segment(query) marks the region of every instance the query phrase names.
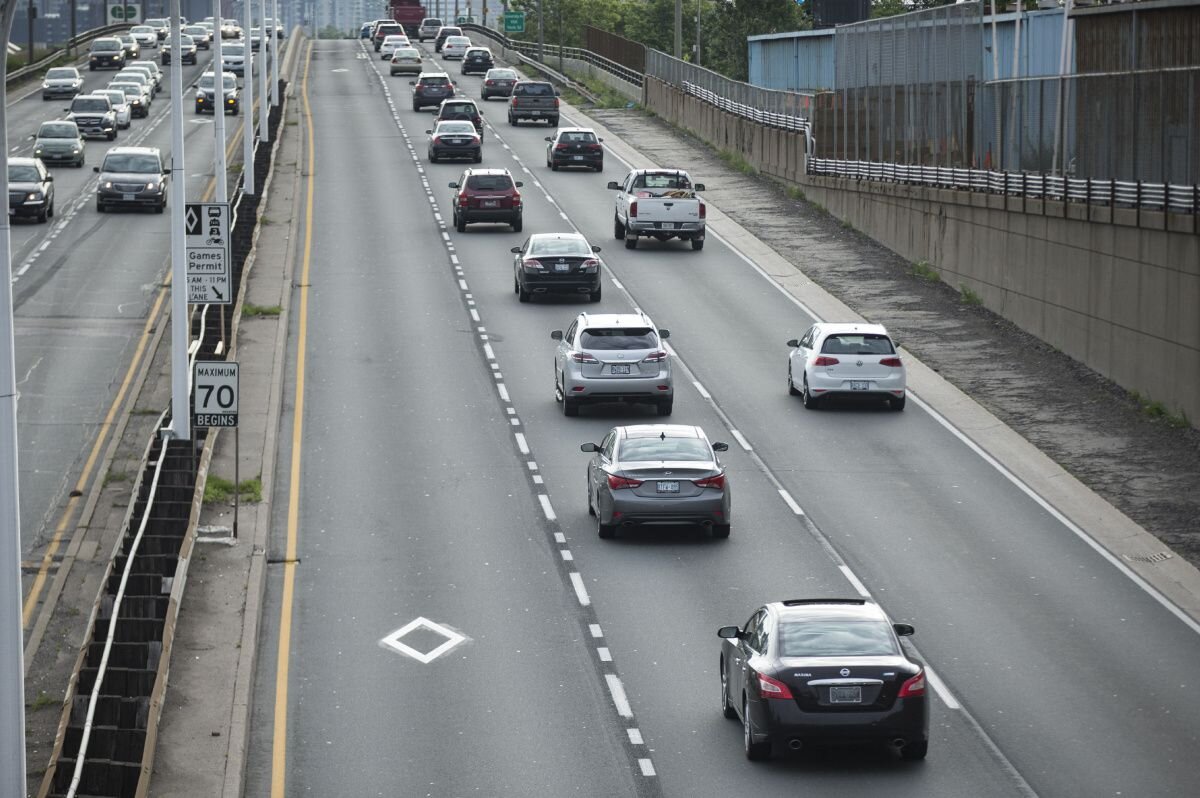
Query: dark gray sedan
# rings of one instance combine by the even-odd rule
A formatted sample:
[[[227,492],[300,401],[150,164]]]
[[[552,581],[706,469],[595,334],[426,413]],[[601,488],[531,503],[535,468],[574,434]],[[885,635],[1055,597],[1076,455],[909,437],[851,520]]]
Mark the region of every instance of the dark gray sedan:
[[[39,222],[45,222],[54,215],[54,193],[53,178],[39,158],[13,157],[7,159],[7,172],[9,187],[9,215],[15,218],[32,218]]]
[[[511,95],[513,86],[517,80],[517,74],[514,70],[506,68],[494,68],[487,71],[481,85],[481,99],[486,100],[492,97],[502,97],[506,98]]]
[[[594,453],[587,470],[589,514],[595,516],[598,537],[614,538],[617,527],[628,528],[644,524],[686,524],[703,526],[715,538],[727,538],[730,533],[730,492],[726,474],[715,453],[728,450],[727,443],[710,443],[701,427],[678,425],[637,425],[612,428],[601,443],[583,443],[580,450]]]
[[[476,163],[482,162],[482,140],[472,123],[468,121],[449,120],[439,122],[436,128],[425,131],[430,136],[427,150],[430,163],[437,163],[444,158],[466,158]]]

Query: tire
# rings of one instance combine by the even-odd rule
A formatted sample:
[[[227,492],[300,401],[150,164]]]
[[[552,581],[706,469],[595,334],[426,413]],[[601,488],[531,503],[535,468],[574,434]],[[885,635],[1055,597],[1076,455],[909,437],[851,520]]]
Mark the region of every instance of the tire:
[[[48,219],[47,207],[43,207],[37,214],[35,218],[38,223],[45,223]]]
[[[631,235],[626,231],[626,235],[624,239],[625,244],[625,248],[631,250],[636,249],[637,245],[637,236]]]
[[[792,376],[792,372],[790,363],[789,361],[788,374],[788,393],[792,396],[797,396],[801,395],[801,391],[795,388]]]
[[[564,395],[562,403],[562,409],[564,416],[571,417],[577,417],[579,414],[579,401]]]
[[[909,761],[917,761],[926,759],[928,751],[928,740],[910,742],[902,747],[900,751],[902,759]]]
[[[96,208],[98,213],[106,213],[106,206],[98,199],[96,204]]]
[[[697,251],[702,250],[704,246],[705,240],[701,238],[692,238],[691,241],[691,246],[693,250]]]
[[[519,302],[526,303],[530,302],[532,296],[530,292],[524,289],[518,282],[517,285],[517,290]]]
[[[114,130],[107,135],[107,140],[109,141],[113,141],[116,139],[117,135],[116,131]]]
[[[672,400],[660,401],[656,406],[657,415],[662,417],[671,416],[673,409],[673,398]]]
[[[729,537],[731,529],[731,525],[727,524],[714,524],[711,529],[711,535],[713,539],[726,539]]]
[[[455,223],[456,231],[460,233],[465,233],[467,228],[467,224],[465,219],[459,214],[455,216]]]
[[[560,167],[559,166],[559,165],[555,163],[551,160],[548,165],[549,165],[552,171],[558,171]]]
[[[515,222],[511,223],[512,232],[521,232],[523,228],[523,218],[518,218]]]
[[[547,120],[548,126],[554,127],[558,127],[559,123],[559,119],[560,118],[556,117],[551,119],[549,117]]]
[[[509,114],[508,117],[508,124],[515,127],[518,123],[518,121],[513,115]]]
[[[412,109],[415,113],[420,111],[421,107],[418,103],[414,102],[412,105]]]
[[[47,218],[54,218],[55,213],[54,203],[52,199],[47,211]]]
[[[602,161],[595,167],[595,171],[599,173],[604,171],[603,170],[603,163]]]
[[[727,719],[737,719],[738,715],[736,709],[728,702],[728,676],[723,656],[720,663],[720,669],[721,685],[722,691],[720,704],[723,717]]]
[[[891,398],[889,402],[891,409],[895,411],[903,411],[906,404],[906,395],[905,397],[895,398]]]
[[[748,707],[748,700],[743,698],[742,706],[743,734],[744,751],[747,759],[753,761],[765,761],[769,759],[771,754],[770,743],[757,743],[752,741]]]
[[[614,238],[618,240],[623,240],[626,234],[625,227],[620,223],[619,218],[614,215]]]
[[[475,163],[482,163],[482,154],[480,153],[476,155],[475,154],[473,161]]]
[[[602,523],[599,515],[597,511],[596,516],[596,528],[598,537],[602,539],[611,539],[616,537],[616,529],[615,525]]]
[[[438,158],[435,154],[431,153],[428,156],[430,163],[435,164],[440,163]]]
[[[589,293],[588,297],[590,302],[595,303],[600,302],[602,297],[602,288],[597,288],[597,290]]]
[[[806,378],[805,378],[802,391],[802,398],[803,404],[806,409],[813,410],[818,409],[818,399],[811,394]]]

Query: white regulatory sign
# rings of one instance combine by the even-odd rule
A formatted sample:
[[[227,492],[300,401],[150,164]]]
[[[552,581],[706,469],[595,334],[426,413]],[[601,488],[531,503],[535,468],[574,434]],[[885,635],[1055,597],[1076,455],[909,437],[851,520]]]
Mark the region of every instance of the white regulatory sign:
[[[231,279],[229,273],[220,273],[216,274],[189,274],[187,278],[188,304],[213,304],[224,305],[231,304]]]
[[[193,403],[192,426],[200,428],[217,427],[237,427],[238,420],[239,366],[238,362],[213,361],[195,361],[193,375]]]
[[[186,262],[188,279],[189,303],[204,303],[227,304],[231,303],[229,287],[231,282],[230,274],[229,237],[230,208],[228,203],[187,203],[185,211],[185,228]],[[202,277],[207,279],[193,283],[193,277]]]

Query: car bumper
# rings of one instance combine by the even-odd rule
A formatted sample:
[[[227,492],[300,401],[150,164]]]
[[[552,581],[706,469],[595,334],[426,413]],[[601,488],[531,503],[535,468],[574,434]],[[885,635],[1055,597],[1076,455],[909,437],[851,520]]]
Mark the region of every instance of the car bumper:
[[[567,372],[563,378],[563,389],[566,395],[572,399],[582,402],[649,401],[668,400],[673,397],[672,379],[669,373],[662,372],[654,376],[599,378],[582,378]]]
[[[883,396],[899,398],[905,396],[906,386],[906,376],[901,372],[889,378],[856,380],[828,376],[822,368],[808,370],[807,378],[810,390],[814,397],[839,396]],[[866,387],[855,387],[853,383],[865,383]]]
[[[414,97],[413,100],[414,105],[418,107],[433,106],[439,106],[444,100],[449,99],[451,95],[444,95],[446,96],[424,97]]]
[[[103,138],[107,139],[110,135],[116,131],[115,122],[112,126],[98,127],[80,128],[81,136],[86,139],[95,138]]]
[[[47,204],[45,200],[34,202],[24,202],[18,205],[11,205],[9,210],[10,216],[18,218],[36,217],[46,210]]]
[[[559,277],[551,275],[530,274],[520,270],[519,282],[527,291],[537,294],[551,293],[558,294],[577,294],[592,293],[601,290],[601,280],[599,272],[593,275],[573,275],[565,277]]]
[[[567,167],[576,166],[594,168],[603,164],[603,157],[602,153],[594,153],[590,154],[577,154],[555,155],[551,155],[551,163],[563,167]]]
[[[209,99],[197,99],[195,102],[196,110],[210,113],[214,112],[213,100]],[[227,113],[232,113],[237,111],[238,107],[238,102],[226,103],[224,107]]]
[[[89,59],[89,67],[96,69],[106,68],[119,69],[123,67],[125,62],[124,59],[113,59],[104,58],[100,59]]]
[[[560,114],[558,110],[519,110],[513,109],[511,114],[514,119],[558,119]]]
[[[704,223],[690,222],[667,223],[657,222],[640,222],[636,220],[628,220],[626,224],[627,231],[635,235],[669,237],[676,236],[690,238],[703,238],[705,231]],[[672,228],[665,228],[663,224],[674,224]]]
[[[896,699],[891,709],[871,712],[863,711],[822,712],[804,711],[795,700],[758,700],[749,704],[754,741],[786,745],[794,739],[802,743],[879,743],[902,739],[906,742],[927,741],[929,725],[928,700],[924,698]]]
[[[728,490],[718,491],[709,489],[701,496],[664,498],[639,496],[630,490],[622,490],[609,493],[607,502],[602,499],[599,510],[601,521],[608,524],[730,524],[730,499]]]
[[[430,149],[430,156],[438,158],[467,158],[474,159],[481,156],[481,147],[434,147]]]
[[[472,208],[459,210],[459,215],[462,220],[468,223],[482,222],[503,223],[510,223],[522,219],[522,213],[520,209],[507,208],[485,209]]]
[[[140,207],[159,207],[165,205],[166,199],[165,191],[159,192],[144,191],[131,194],[127,194],[109,189],[97,189],[97,201],[107,206]]]
[[[392,64],[390,67],[390,71],[392,75],[405,73],[412,74],[419,74],[422,70],[421,64]]]
[[[39,158],[46,164],[55,163],[71,163],[82,162],[84,155],[82,151],[79,153],[72,153],[68,151],[50,152],[44,151],[34,155]]]
[[[72,98],[78,93],[77,89],[70,87],[43,87],[42,92],[43,99],[61,98],[63,97]]]

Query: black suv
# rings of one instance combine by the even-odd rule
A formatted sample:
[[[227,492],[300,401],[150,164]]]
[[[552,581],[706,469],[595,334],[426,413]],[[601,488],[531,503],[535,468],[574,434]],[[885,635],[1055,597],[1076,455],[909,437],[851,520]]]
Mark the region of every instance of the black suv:
[[[100,176],[97,191],[97,211],[103,213],[113,206],[138,207],[150,207],[158,214],[164,211],[167,201],[167,171],[164,167],[160,151],[151,147],[113,147],[108,151],[101,166],[93,168]]]
[[[222,101],[216,99],[215,75],[213,72],[205,72],[200,78],[197,84],[195,99],[195,114],[207,112],[215,114],[215,106]],[[223,84],[224,92],[223,107],[225,112],[235,115],[240,114],[240,94],[237,84],[236,77],[233,73],[226,71],[223,75]]]
[[[446,73],[442,72],[423,72],[418,76],[417,80],[408,82],[413,86],[412,111],[418,111],[427,106],[436,106],[440,107],[443,101],[453,96],[455,92],[455,86]]]
[[[40,158],[12,157],[7,159],[7,167],[10,201],[10,214],[14,217],[31,217],[42,223],[54,215],[54,193],[53,178]]]
[[[494,62],[493,57],[489,49],[485,47],[472,47],[467,49],[464,55],[461,69],[461,73],[465,75],[473,73],[485,73],[490,69],[494,67]]]
[[[478,108],[473,100],[469,99],[456,97],[443,101],[440,106],[436,117],[437,121],[454,120],[470,121],[478,132],[482,133],[483,121]]]
[[[126,50],[121,40],[114,37],[97,38],[92,42],[89,52],[89,70],[94,71],[100,68],[107,68],[120,69],[126,64]]]

